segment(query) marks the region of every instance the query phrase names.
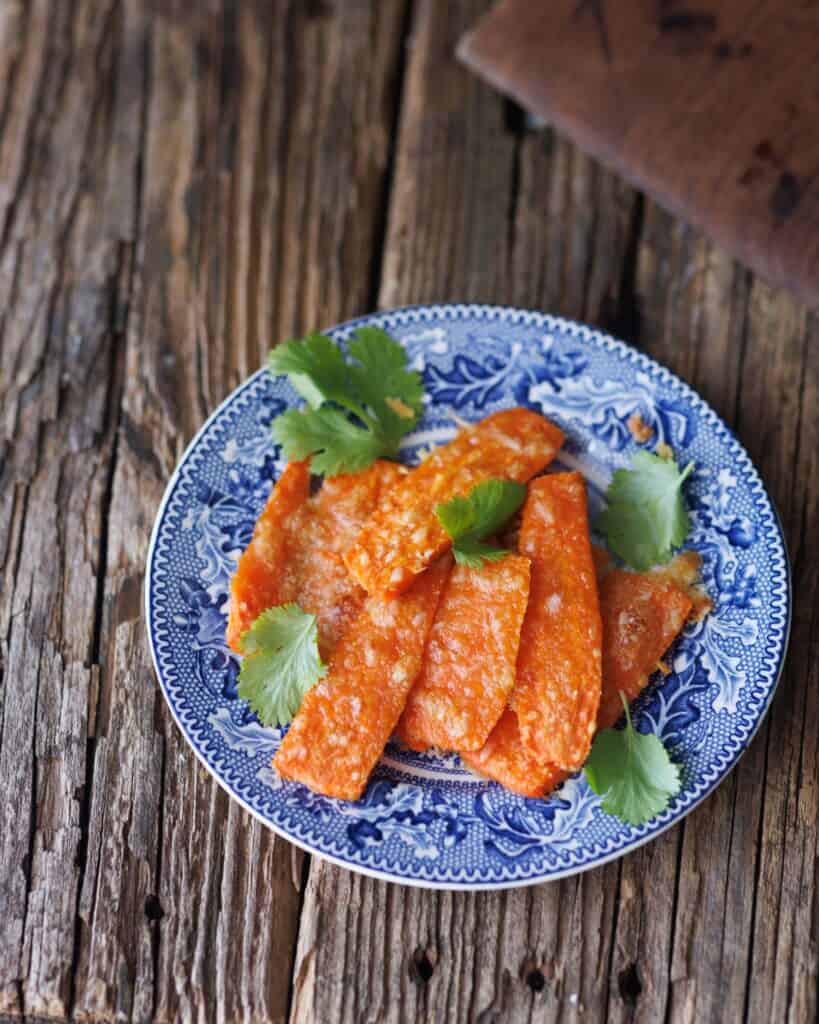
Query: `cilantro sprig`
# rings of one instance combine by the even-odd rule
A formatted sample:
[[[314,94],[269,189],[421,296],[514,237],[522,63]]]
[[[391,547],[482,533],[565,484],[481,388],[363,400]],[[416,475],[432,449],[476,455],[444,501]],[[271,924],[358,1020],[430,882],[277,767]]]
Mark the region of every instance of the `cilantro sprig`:
[[[653,734],[643,734],[634,729],[627,700],[621,691],[626,717],[626,724],[623,730],[605,729],[597,734],[584,767],[586,778],[592,790],[603,798],[601,805],[604,811],[631,825],[640,825],[659,814],[679,792],[681,787],[680,768],[673,763],[659,738]]]
[[[486,538],[496,533],[517,511],[525,499],[526,489],[523,484],[501,479],[490,479],[474,486],[467,496],[454,498],[447,502],[436,506],[437,518],[453,542],[453,553],[457,563],[473,568],[479,568],[486,562],[498,561],[507,554],[508,550],[486,542]]]
[[[674,549],[683,543],[690,529],[690,520],[682,495],[682,485],[694,468],[692,461],[681,472],[673,459],[665,459],[646,451],[639,451],[634,455],[630,469],[616,470],[606,495],[608,505],[596,519],[595,528],[606,536],[610,549],[633,568],[642,571],[669,560]]]
[[[277,417],[273,424],[274,436],[290,460],[300,460],[310,456],[312,472],[327,476],[363,470],[378,457],[397,457],[401,440],[417,423],[422,411],[423,389],[420,374],[409,369],[406,351],[384,331],[375,327],[359,327],[347,345],[348,361],[330,338],[318,333],[280,345],[269,354],[269,370],[275,375],[287,375],[292,385],[308,404],[305,410],[290,410]]]
[[[241,648],[244,655],[239,674],[238,695],[245,699],[264,725],[283,725],[288,723],[299,708],[306,692],[327,672],[318,652],[316,615],[305,613],[295,602],[271,608],[260,614],[241,638]]]

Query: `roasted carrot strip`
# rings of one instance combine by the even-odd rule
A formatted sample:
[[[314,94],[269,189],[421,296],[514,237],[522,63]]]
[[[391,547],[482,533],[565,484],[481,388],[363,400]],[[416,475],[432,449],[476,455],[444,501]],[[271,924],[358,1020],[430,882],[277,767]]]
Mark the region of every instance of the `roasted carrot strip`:
[[[293,598],[305,610],[317,615],[318,622],[319,648],[325,661],[361,610],[366,594],[350,576],[343,562],[342,553],[393,487],[408,471],[392,462],[378,461],[361,473],[341,475],[325,480],[317,495],[310,501],[292,527],[295,536],[289,550],[291,563],[288,569],[293,579]]]
[[[421,673],[411,693],[397,730],[398,737],[408,746],[422,750],[432,745],[448,749],[476,750],[481,748],[503,712],[515,681],[515,670],[522,624],[528,601],[530,568],[528,559],[518,555],[508,555],[503,559],[476,569],[456,564],[443,593],[425,652]]]
[[[290,463],[285,469],[257,523],[251,543],[241,558],[232,582],[227,642],[237,651],[239,639],[260,612],[273,605],[294,601],[318,617],[319,648],[326,659],[363,604],[365,593],[350,577],[340,556],[389,491],[409,471],[393,462],[379,461],[360,473],[340,475],[326,480],[315,497],[309,497],[309,471],[307,463]]]
[[[573,472],[543,476],[530,485],[523,513],[518,550],[532,560],[530,601],[523,627],[515,687],[510,702],[517,714],[523,743],[541,761],[572,771],[583,765],[591,743],[601,691],[601,624],[588,524],[585,486],[581,475]]]
[[[293,599],[286,594],[287,582],[280,571],[287,557],[287,546],[290,539],[288,524],[309,498],[310,484],[309,468],[306,462],[289,463],[274,487],[264,509],[255,526],[251,542],[241,557],[230,584],[230,604],[227,631],[227,642],[232,649],[238,651],[240,638],[260,613],[270,607]]]
[[[407,588],[418,574],[449,548],[451,542],[435,514],[436,505],[469,492],[474,485],[492,477],[526,482],[553,459],[563,441],[562,431],[541,416],[522,407],[491,415],[476,425],[460,432],[452,442],[435,450],[396,487],[388,504],[375,513],[345,554],[345,562],[353,577],[370,593],[399,593]]]
[[[690,550],[679,553],[668,566],[655,572],[663,578],[670,581],[682,588],[691,601],[692,606],[687,616],[688,622],[698,622],[714,608],[713,602],[701,582],[701,570],[702,560],[700,555],[695,551]]]
[[[324,795],[355,801],[362,794],[371,772],[396,725],[421,666],[424,647],[452,561],[446,556],[425,572],[405,594],[392,598],[376,595],[367,599],[360,613],[331,656],[326,677],[309,690],[273,762],[282,777],[297,781]]]
[[[679,570],[688,553],[679,557],[665,573],[637,574],[620,570],[606,571],[600,582],[600,604],[603,627],[603,684],[596,729],[610,728],[622,715],[621,690],[632,702],[645,687],[657,664],[682,628],[692,607],[691,597],[685,588],[693,582],[689,574],[682,584]],[[536,758],[522,744],[516,713],[508,709],[480,752],[462,752],[463,761],[477,771],[499,782],[511,790],[526,796],[545,796],[570,774]]]
[[[666,573],[635,573],[615,568],[600,581],[600,605],[603,624],[603,688],[598,715],[598,728],[608,728],[620,718],[622,711],[621,690],[631,703],[644,688],[666,650],[683,627],[692,607],[692,601],[685,589]]]
[[[460,753],[462,760],[477,772],[500,783],[511,791],[527,797],[544,797],[568,777],[569,773],[555,766],[540,762],[522,743],[517,716],[511,708],[507,708],[492,731],[483,748],[478,751]]]
[[[368,468],[358,473],[342,474],[325,479],[315,499],[316,509],[332,527],[332,539],[337,550],[342,553],[355,538],[372,515],[380,506],[394,487],[407,477],[410,471],[407,467],[391,461],[377,460]]]

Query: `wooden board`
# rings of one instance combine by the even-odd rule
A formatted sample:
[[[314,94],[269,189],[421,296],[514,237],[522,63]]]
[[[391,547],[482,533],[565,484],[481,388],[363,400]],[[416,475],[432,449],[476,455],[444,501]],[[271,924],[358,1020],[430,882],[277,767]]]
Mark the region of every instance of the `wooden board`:
[[[504,0],[462,40],[458,51],[466,63],[540,117],[548,120],[670,210],[702,229],[768,281],[789,288],[813,307],[819,306],[819,136],[815,128],[819,118],[819,20],[814,4],[792,4],[784,0],[604,0]]]
[[[668,215],[551,131],[529,132],[520,113],[454,61],[455,42],[489,7],[483,0],[320,0],[146,4],[140,0],[9,0],[0,11],[0,884],[0,1019],[114,1021],[553,1021],[813,1020],[817,1010],[816,852],[819,815],[819,564],[819,324],[789,297],[762,284],[701,235]],[[270,341],[381,305],[430,299],[506,301],[573,315],[620,333],[694,383],[738,432],[763,472],[782,514],[795,571],[796,604],[789,663],[769,718],[736,771],[684,824],[620,861],[563,883],[495,894],[426,893],[367,880],[307,858],[251,819],[210,780],[169,719],[150,667],[140,609],[146,541],[163,488],[185,443],[219,399],[261,362]]]

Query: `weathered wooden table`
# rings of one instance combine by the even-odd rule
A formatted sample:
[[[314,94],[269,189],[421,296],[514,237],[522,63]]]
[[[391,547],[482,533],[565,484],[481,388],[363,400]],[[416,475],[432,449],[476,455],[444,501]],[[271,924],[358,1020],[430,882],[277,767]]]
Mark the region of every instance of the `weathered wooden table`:
[[[453,44],[486,4],[464,0],[243,0],[5,0],[0,9],[0,382],[3,434],[0,468],[0,644],[0,1016],[85,1020],[504,1021],[547,1020],[812,1021],[817,1011],[819,736],[819,322],[785,294],[773,290],[547,130],[527,130],[526,118],[454,62]],[[140,600],[148,533],[166,481],[183,448],[209,411],[261,361],[273,341],[374,308],[428,299],[510,302],[577,317],[619,334],[682,374],[734,426],[762,470],[783,517],[795,573],[795,617],[788,665],[770,715],[737,770],[685,823],[628,858],[565,882],[497,894],[457,895],[411,890],[368,880],[307,858],[228,801],[181,739],[155,683],[146,647]]]

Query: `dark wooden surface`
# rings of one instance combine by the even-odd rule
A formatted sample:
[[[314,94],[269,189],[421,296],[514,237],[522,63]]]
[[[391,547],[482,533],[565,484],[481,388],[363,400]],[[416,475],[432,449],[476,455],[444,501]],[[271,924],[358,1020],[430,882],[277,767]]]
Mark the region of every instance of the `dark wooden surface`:
[[[460,54],[471,66],[645,190],[671,210],[700,226],[772,283],[791,288],[814,309],[819,308],[819,61],[819,3],[812,0],[645,0],[503,0],[465,37]]]
[[[819,757],[819,323],[790,297],[761,283],[699,234],[674,220],[548,129],[530,131],[520,113],[455,61],[455,42],[487,7],[483,0],[254,0],[150,3],[138,0],[8,0],[0,9],[0,669],[0,1019],[421,1022],[813,1020],[817,1009]],[[274,340],[380,306],[435,299],[501,301],[575,316],[614,331],[685,376],[736,429],[766,478],[783,518],[794,567],[796,596],[791,655],[770,715],[737,770],[685,823],[620,862],[561,883],[495,894],[458,895],[403,889],[354,876],[300,854],[233,805],[195,760],[170,719],[149,665],[140,604],[147,538],[165,483],[186,443],[212,407],[258,364]]]

